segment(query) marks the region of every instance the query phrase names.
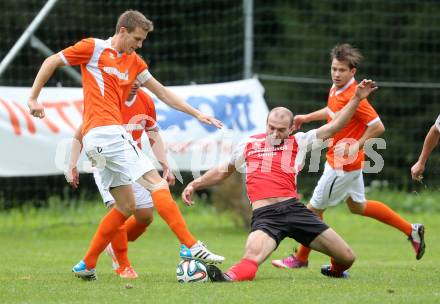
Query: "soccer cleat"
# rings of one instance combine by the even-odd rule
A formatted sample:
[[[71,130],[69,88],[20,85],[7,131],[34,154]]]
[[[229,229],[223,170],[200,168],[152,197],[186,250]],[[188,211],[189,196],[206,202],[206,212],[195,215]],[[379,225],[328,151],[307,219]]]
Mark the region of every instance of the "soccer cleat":
[[[209,277],[212,282],[232,282],[233,280],[227,275],[222,272],[217,266],[213,265],[208,265],[206,266],[207,272]]]
[[[348,271],[343,271],[342,273],[338,273],[334,272],[331,268],[331,265],[323,265],[321,268],[321,274],[325,275],[326,276],[337,278],[348,278],[349,274]]]
[[[123,270],[117,269],[116,271],[120,278],[127,279],[134,279],[138,278],[138,275],[132,266],[126,266]]]
[[[416,253],[416,259],[419,260],[423,257],[425,250],[424,231],[424,226],[421,224],[412,224],[412,231],[408,239],[411,243]]]
[[[299,268],[307,268],[308,266],[308,261],[304,262],[302,262],[296,258],[295,254],[293,254],[283,259],[277,260],[272,260],[271,262],[273,266],[280,268],[288,268],[292,269]]]
[[[90,270],[88,269],[87,269],[86,265],[82,259],[81,261],[76,264],[72,269],[72,271],[76,277],[81,278],[81,279],[90,281],[98,279],[97,278],[96,271],[94,268]]]
[[[196,245],[195,243],[191,248],[189,248],[183,245],[181,246],[180,257],[183,259],[193,259],[202,261],[206,263],[221,263],[224,261],[224,257],[219,255],[217,255],[208,250],[208,249],[201,241],[197,241]]]
[[[104,252],[105,250],[106,255],[110,257],[112,260],[112,269],[115,270],[119,269],[119,264],[113,249],[111,243],[109,243],[105,249]]]

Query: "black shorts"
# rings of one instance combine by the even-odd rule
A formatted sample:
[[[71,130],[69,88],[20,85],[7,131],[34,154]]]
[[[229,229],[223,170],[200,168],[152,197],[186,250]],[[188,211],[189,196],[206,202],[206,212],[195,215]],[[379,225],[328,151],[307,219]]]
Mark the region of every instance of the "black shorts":
[[[251,227],[251,232],[258,230],[261,230],[265,232],[276,241],[277,246],[285,237],[289,237],[308,247],[311,242],[320,234],[329,228],[321,219],[308,209],[302,203],[295,199],[290,199],[285,201],[262,207],[255,210],[253,212]]]

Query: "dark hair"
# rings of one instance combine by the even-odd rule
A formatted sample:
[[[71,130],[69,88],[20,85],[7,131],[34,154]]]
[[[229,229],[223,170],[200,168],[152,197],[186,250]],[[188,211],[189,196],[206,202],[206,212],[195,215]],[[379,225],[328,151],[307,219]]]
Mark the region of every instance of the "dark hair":
[[[355,68],[357,68],[359,64],[363,57],[359,49],[353,47],[349,44],[338,44],[330,51],[331,60],[335,59],[342,62],[346,62],[349,65],[350,69]]]
[[[134,10],[128,10],[123,13],[122,13],[118,19],[118,21],[116,27],[116,33],[118,33],[121,28],[122,27],[126,28],[128,32],[134,31],[138,26],[147,32],[151,32],[154,29],[152,21],[146,18],[143,14],[138,11]]]

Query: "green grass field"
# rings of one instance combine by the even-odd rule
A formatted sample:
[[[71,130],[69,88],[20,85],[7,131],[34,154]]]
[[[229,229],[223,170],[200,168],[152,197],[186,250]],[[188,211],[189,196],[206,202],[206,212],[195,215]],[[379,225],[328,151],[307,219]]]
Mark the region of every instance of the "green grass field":
[[[74,277],[70,269],[84,254],[99,220],[105,212],[100,203],[83,205],[78,209],[56,207],[38,211],[31,209],[25,212],[16,211],[0,213],[0,303],[440,303],[440,213],[403,214],[411,221],[425,223],[427,232],[427,252],[422,260],[416,261],[410,245],[400,232],[369,219],[349,214],[342,205],[327,212],[326,221],[340,233],[354,249],[358,258],[350,272],[350,280],[341,280],[324,277],[319,272],[320,265],[328,262],[328,258],[318,253],[312,253],[309,269],[283,270],[273,268],[268,261],[261,266],[255,281],[229,284],[180,284],[176,282],[175,269],[178,262],[178,243],[157,214],[152,226],[136,243],[130,243],[130,258],[140,277],[136,280],[128,282],[118,278],[111,270],[109,258],[103,255],[98,264],[98,281],[86,282]],[[206,242],[212,250],[226,256],[223,270],[241,258],[247,232],[235,228],[227,215],[218,215],[210,207],[199,206],[192,208],[182,207],[190,227],[196,236]],[[272,257],[279,258],[288,254],[296,243],[286,238]],[[126,288],[129,283],[133,288]]]

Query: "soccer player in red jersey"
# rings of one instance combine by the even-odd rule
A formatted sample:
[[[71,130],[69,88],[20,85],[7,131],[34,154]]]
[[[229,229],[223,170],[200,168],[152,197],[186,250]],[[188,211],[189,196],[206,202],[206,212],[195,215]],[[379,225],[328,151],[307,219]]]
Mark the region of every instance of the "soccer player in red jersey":
[[[334,120],[323,126],[305,133],[300,132],[292,136],[294,130],[293,117],[292,111],[281,107],[271,110],[267,119],[266,133],[254,135],[238,147],[228,163],[208,170],[205,174],[188,184],[182,194],[182,198],[186,204],[192,205],[192,196],[195,190],[214,185],[225,179],[235,171],[241,169],[246,176],[246,188],[253,212],[251,230],[246,243],[244,256],[241,261],[234,265],[225,273],[213,265],[207,265],[208,273],[212,281],[236,281],[253,280],[259,267],[278,246],[285,237],[293,238],[299,242],[331,257],[331,265],[326,265],[321,268],[321,273],[328,276],[337,277],[344,277],[348,276],[347,270],[355,260],[355,256],[352,250],[340,236],[311,211],[298,201],[297,184],[297,175],[302,169],[306,153],[311,150],[313,144],[328,138],[338,131],[346,124],[353,114],[361,101],[377,88],[372,80],[364,80],[358,86],[351,100]]]
[[[422,181],[423,177],[423,173],[425,170],[426,163],[430,155],[434,148],[438,145],[440,138],[440,114],[430,129],[425,138],[422,150],[419,157],[418,161],[412,166],[411,171],[411,175],[413,180],[418,181]]]
[[[41,90],[57,68],[66,65],[80,65],[82,74],[84,97],[84,110],[82,132],[84,149],[88,157],[98,168],[104,189],[108,189],[115,199],[115,206],[103,219],[100,224],[84,259],[74,266],[72,270],[76,276],[88,280],[96,279],[95,267],[99,256],[126,220],[135,210],[135,200],[132,189],[132,184],[135,180],[151,193],[154,205],[157,210],[182,243],[190,249],[191,255],[203,253],[199,259],[211,262],[222,262],[224,258],[211,252],[189,232],[177,206],[170,193],[168,184],[158,173],[149,159],[145,157],[123,127],[123,119],[120,105],[125,102],[134,82],[138,81],[169,106],[193,116],[203,123],[212,124],[220,128],[221,122],[189,105],[153,77],[147,65],[135,51],[141,47],[149,32],[153,31],[153,24],[141,12],[130,10],[125,12],[119,17],[114,35],[107,40],[92,38],[84,39],[60,52],[49,57],[44,61],[34,81],[28,103],[32,116],[44,118],[44,108],[37,100]]]
[[[326,208],[334,206],[344,200],[352,213],[370,217],[389,225],[403,232],[411,242],[416,254],[416,259],[423,257],[425,245],[424,240],[424,227],[420,224],[411,224],[382,202],[366,199],[362,170],[364,158],[364,144],[369,139],[377,137],[384,132],[384,127],[378,115],[367,99],[363,99],[353,116],[342,129],[332,136],[333,143],[329,148],[326,156],[327,160],[324,171],[314,190],[313,195],[307,207],[322,218]],[[310,114],[295,116],[294,121],[297,129],[304,123],[320,120],[332,121],[335,117],[354,95],[357,83],[354,77],[362,57],[360,51],[348,44],[342,44],[334,47],[331,52],[331,75],[333,83],[329,93],[327,106]],[[284,268],[296,268],[307,267],[310,248],[299,245],[299,251],[281,260],[273,260],[272,264],[277,267]],[[351,146],[347,140],[354,142]]]

